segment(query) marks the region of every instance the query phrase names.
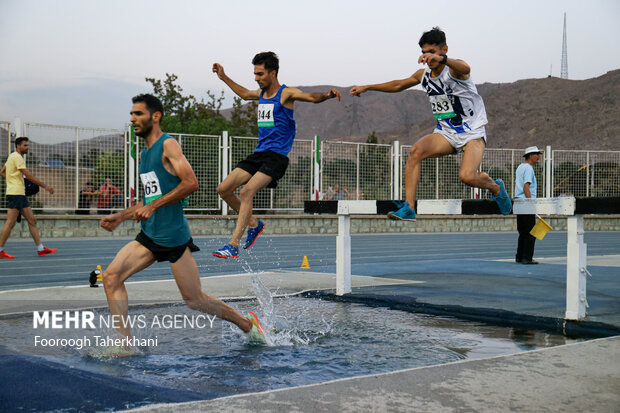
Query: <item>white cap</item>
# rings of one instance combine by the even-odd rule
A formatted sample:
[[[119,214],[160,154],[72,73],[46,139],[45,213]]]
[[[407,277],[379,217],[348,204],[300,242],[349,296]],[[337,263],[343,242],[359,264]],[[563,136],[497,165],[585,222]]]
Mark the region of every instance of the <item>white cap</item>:
[[[539,150],[537,146],[532,146],[525,149],[525,152],[523,156],[526,156],[530,154],[538,153],[539,154],[543,152]]]

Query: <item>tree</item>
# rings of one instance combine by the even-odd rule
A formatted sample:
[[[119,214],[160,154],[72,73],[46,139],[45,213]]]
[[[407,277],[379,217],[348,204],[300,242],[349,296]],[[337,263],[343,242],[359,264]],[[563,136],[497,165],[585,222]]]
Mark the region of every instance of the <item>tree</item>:
[[[97,148],[92,148],[85,154],[84,154],[80,160],[80,167],[83,168],[93,168],[96,166],[97,162],[98,159],[101,154],[100,150]]]
[[[111,178],[113,184],[122,192],[124,187],[124,154],[121,149],[116,151],[108,151],[103,154],[97,159],[97,163],[93,172],[91,179],[96,187],[102,184],[106,178]]]
[[[251,101],[246,104],[245,108],[243,107],[242,100],[238,97],[234,97],[233,110],[231,115],[230,126],[231,126],[229,131],[231,135],[244,136],[258,136],[257,113],[258,105],[256,101]]]
[[[366,142],[367,143],[371,143],[376,144],[378,143],[378,139],[376,135],[376,132],[373,130],[370,135],[368,135]]]
[[[360,145],[359,171],[360,179],[360,193],[356,194],[350,196],[368,199],[390,199],[390,170],[391,148],[387,146],[382,146],[377,144],[378,139],[374,130],[368,136],[366,141],[367,145]]]
[[[251,135],[256,136],[258,132],[256,117],[257,103],[251,102],[243,107],[241,99],[235,98],[230,121],[220,113],[224,98],[224,90],[217,96],[207,89],[207,99],[202,98],[199,102],[193,95],[184,95],[182,87],[176,83],[179,77],[174,74],[166,73],[166,79],[144,78],[153,88],[153,94],[160,99],[164,108],[164,117],[161,124],[162,130],[173,133],[206,134],[216,135],[227,129],[233,135]]]

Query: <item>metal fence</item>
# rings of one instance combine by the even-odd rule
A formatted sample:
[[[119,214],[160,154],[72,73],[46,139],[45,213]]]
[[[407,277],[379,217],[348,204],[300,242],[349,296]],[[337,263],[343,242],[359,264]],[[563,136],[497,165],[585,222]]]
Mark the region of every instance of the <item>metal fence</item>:
[[[11,127],[11,122],[4,121],[0,121],[0,159],[5,160],[11,151],[10,135]]]
[[[489,191],[473,188],[461,182],[459,178],[459,172],[463,153],[436,158],[430,158],[422,161],[420,177],[417,189],[417,199],[490,199],[492,195]],[[487,148],[478,171],[485,172],[493,179],[502,179],[510,196],[514,196],[514,189],[515,171],[519,164],[523,162],[523,150],[511,149],[497,149]],[[545,196],[544,190],[546,181],[545,171],[547,163],[544,150],[540,160],[534,168],[538,186],[538,197]],[[405,191],[404,180],[406,164],[411,146],[401,146],[401,153],[402,162],[401,173],[403,180],[399,199],[404,198]]]
[[[303,210],[303,202],[308,199],[312,186],[312,167],[311,163],[312,151],[312,140],[296,139],[289,154],[289,166],[284,177],[280,179],[276,188],[264,188],[255,196],[253,204],[254,209],[275,211],[282,210]],[[230,138],[229,164],[228,172],[232,171],[238,163],[252,153],[258,141],[256,137],[234,137]]]
[[[27,167],[35,176],[55,188],[53,196],[43,190],[29,201],[34,209],[54,211],[79,210],[88,213],[105,213],[132,205],[131,189],[135,187],[139,197],[141,189],[136,169],[133,174],[134,183],[130,182],[129,159],[131,151],[130,134],[124,130],[23,123],[23,134],[31,139],[30,151],[26,158]],[[411,146],[407,145],[324,141],[320,143],[319,162],[315,164],[317,145],[313,140],[296,139],[289,155],[290,162],[288,170],[275,189],[263,189],[254,199],[254,208],[263,211],[300,211],[317,186],[323,199],[333,199],[337,186],[350,199],[402,199],[405,193],[404,184],[405,169]],[[539,197],[546,195],[545,187],[554,196],[571,194],[577,196],[620,196],[620,151],[576,151],[554,150],[545,152],[535,167]],[[252,152],[257,142],[257,137],[230,137],[224,133],[220,135],[171,134],[180,143],[199,180],[200,190],[189,197],[186,209],[193,212],[228,213],[228,209],[217,194],[217,186],[239,162]],[[464,185],[458,178],[462,154],[423,160],[417,191],[417,199],[490,198],[490,193]],[[514,196],[514,176],[516,168],[523,161],[521,149],[486,149],[480,169],[495,179],[502,178],[510,195]],[[0,122],[0,155],[4,160],[13,149],[12,122]],[[6,209],[5,184],[0,185],[0,209]],[[88,199],[80,194],[86,190],[98,193]],[[136,154],[140,153],[143,143],[139,138],[135,144]],[[313,170],[318,164],[318,174]]]
[[[36,209],[57,210],[78,209],[80,191],[85,190],[88,182],[94,183],[93,192],[99,189],[107,180],[112,186],[94,202],[93,208],[104,210],[118,209],[125,205],[125,184],[126,180],[125,167],[126,162],[124,130],[88,128],[30,123],[23,123],[23,135],[29,137],[30,144],[29,151],[25,158],[27,168],[38,178],[55,189],[53,195],[44,190],[30,199],[31,206]],[[2,137],[6,139],[1,146],[11,151],[15,149],[10,142],[14,140],[10,133],[2,131]],[[3,195],[0,200],[0,207],[6,208],[6,199]],[[1,192],[5,191],[5,185],[1,185]]]
[[[320,188],[324,199],[333,199],[334,194],[340,190],[345,193],[348,199],[356,200],[365,199],[390,199],[392,191],[392,164],[394,160],[392,156],[392,145],[384,144],[369,144],[345,142],[334,142],[326,141],[321,144],[321,156],[320,160],[321,180]]]
[[[200,190],[190,196],[187,205],[185,209],[191,211],[207,210],[211,211],[220,210],[221,208],[220,198],[217,194],[217,187],[221,179],[221,166],[222,162],[221,155],[221,136],[217,135],[200,135],[178,134],[169,134],[178,140],[188,161],[192,166],[200,185]],[[142,144],[141,139],[138,143]]]
[[[552,150],[553,155],[552,196],[558,196],[568,194],[576,196],[596,196],[603,197],[620,196],[620,151],[580,151]]]

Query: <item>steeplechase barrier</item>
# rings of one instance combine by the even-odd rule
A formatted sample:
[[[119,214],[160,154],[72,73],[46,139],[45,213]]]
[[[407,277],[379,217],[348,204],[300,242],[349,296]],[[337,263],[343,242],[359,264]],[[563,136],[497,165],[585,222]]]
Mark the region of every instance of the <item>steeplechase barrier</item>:
[[[584,214],[620,214],[620,197],[556,197],[554,198],[519,199],[513,200],[512,214],[531,214],[567,217],[566,313],[565,320],[579,320],[585,318],[588,305],[586,295],[586,277],[591,275],[587,269],[587,246],[584,242]],[[304,212],[318,214],[325,213],[338,215],[337,255],[336,260],[336,295],[351,294],[351,237],[350,232],[352,215],[383,215],[395,210],[400,201],[384,200],[361,200],[345,201],[305,201]],[[500,214],[497,204],[490,200],[473,200],[445,199],[443,200],[420,200],[416,202],[416,215],[471,215]]]

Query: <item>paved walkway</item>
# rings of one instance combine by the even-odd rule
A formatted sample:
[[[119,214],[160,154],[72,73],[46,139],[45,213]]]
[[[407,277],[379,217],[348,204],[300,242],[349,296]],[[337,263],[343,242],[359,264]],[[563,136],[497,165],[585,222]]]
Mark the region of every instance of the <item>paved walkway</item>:
[[[371,412],[492,412],[523,411],[568,412],[572,411],[605,412],[617,411],[620,401],[620,336],[485,359],[466,361],[335,381],[313,385],[266,392],[234,396],[211,400],[169,405],[152,405],[130,411],[135,412],[202,412],[206,411],[229,412]]]

